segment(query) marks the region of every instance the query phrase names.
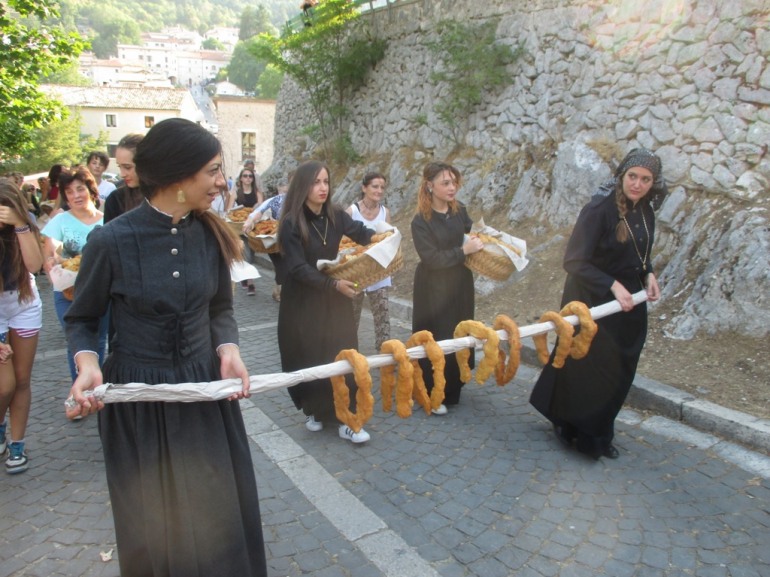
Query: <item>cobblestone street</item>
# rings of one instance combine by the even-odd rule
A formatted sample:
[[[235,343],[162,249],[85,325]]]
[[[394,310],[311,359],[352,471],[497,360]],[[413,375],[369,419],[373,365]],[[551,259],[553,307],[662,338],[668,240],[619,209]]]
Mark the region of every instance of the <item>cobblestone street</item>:
[[[417,412],[405,420],[382,412],[377,391],[374,416],[366,427],[373,439],[363,446],[339,439],[335,426],[311,434],[283,389],[257,394],[242,402],[259,488],[270,576],[361,577],[506,577],[636,576],[763,577],[770,575],[770,481],[768,457],[724,442],[708,443],[709,435],[657,416],[624,409],[616,428],[620,459],[594,461],[565,450],[554,437],[549,425],[527,402],[537,371],[535,367],[522,366],[514,382],[506,386],[467,384],[460,405],[441,418]],[[17,476],[2,474],[0,497],[0,576],[118,576],[115,540],[95,417],[72,423],[64,418],[62,403],[69,390],[64,338],[54,313],[49,283],[38,278],[46,316],[33,375],[33,406],[27,438],[30,470]],[[235,299],[243,356],[252,374],[280,372],[276,333],[278,304],[271,299],[272,272],[265,270],[253,298],[237,287]],[[371,316],[364,312],[360,334],[361,352],[374,353]],[[393,336],[404,340],[410,333],[407,326],[394,321]]]

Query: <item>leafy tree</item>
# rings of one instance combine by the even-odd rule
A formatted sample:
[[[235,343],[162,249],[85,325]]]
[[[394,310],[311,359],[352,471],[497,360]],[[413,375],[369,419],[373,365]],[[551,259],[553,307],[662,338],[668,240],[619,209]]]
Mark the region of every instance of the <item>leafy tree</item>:
[[[90,16],[90,21],[96,34],[92,42],[92,48],[96,56],[103,59],[118,55],[117,47],[118,43],[131,44],[138,44],[140,40],[140,27],[134,20],[123,15],[119,12],[111,11],[104,6],[93,10]]]
[[[201,45],[204,50],[214,50],[223,51],[227,49],[222,42],[215,38],[208,38],[203,41]]]
[[[3,0],[0,4],[0,37],[3,45],[0,51],[0,163],[23,153],[31,147],[33,131],[64,115],[62,105],[43,95],[39,88],[39,78],[65,66],[85,48],[86,44],[78,34],[66,32],[60,28],[47,23],[58,15],[57,0]]]
[[[257,82],[259,78],[266,66],[265,61],[260,61],[254,58],[249,49],[249,45],[251,41],[239,41],[236,45],[226,71],[228,80],[243,89],[250,92],[256,90]]]
[[[80,68],[78,60],[73,60],[58,70],[42,75],[40,79],[41,83],[46,84],[57,84],[75,86],[88,86],[92,84],[91,80],[80,73]]]
[[[71,113],[67,112],[64,117],[33,131],[31,148],[25,158],[14,165],[14,170],[19,170],[27,174],[48,171],[53,164],[73,165],[85,162],[85,155],[92,150],[106,150],[108,134],[104,132],[96,137],[80,134],[81,118],[78,112]]]
[[[257,84],[257,96],[268,99],[277,99],[283,79],[284,75],[278,68],[270,64],[269,63],[259,77]]]
[[[245,41],[261,33],[275,34],[277,32],[275,27],[270,23],[270,11],[260,4],[255,8],[249,6],[245,8],[241,16],[239,31],[239,40]]]
[[[496,42],[496,31],[498,22],[494,20],[479,24],[468,24],[452,20],[445,20],[438,23],[436,31],[438,40],[426,43],[430,50],[443,61],[444,68],[431,74],[431,82],[446,82],[449,88],[449,95],[436,105],[435,109],[440,119],[451,128],[455,141],[459,143],[461,137],[467,127],[467,121],[474,108],[481,105],[484,93],[510,84],[511,74],[506,67],[516,61],[523,52],[523,47],[513,48]]]
[[[316,119],[327,157],[332,157],[335,150],[350,154],[349,138],[346,131],[347,101],[357,89],[363,85],[369,72],[385,55],[386,41],[371,36],[353,3],[348,0],[326,0],[315,8],[311,24],[298,31],[286,28],[279,38],[261,33],[251,52],[258,58],[264,60],[294,80],[307,94],[309,104]]]

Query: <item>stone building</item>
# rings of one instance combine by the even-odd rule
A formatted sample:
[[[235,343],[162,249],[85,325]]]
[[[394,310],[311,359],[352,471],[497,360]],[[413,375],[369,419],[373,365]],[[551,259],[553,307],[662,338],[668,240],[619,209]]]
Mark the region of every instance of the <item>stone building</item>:
[[[217,136],[222,144],[224,161],[227,176],[236,177],[244,161],[248,159],[254,160],[256,171],[261,174],[271,165],[273,158],[273,145],[276,101],[245,97],[221,95],[213,99],[216,110],[218,126]]]

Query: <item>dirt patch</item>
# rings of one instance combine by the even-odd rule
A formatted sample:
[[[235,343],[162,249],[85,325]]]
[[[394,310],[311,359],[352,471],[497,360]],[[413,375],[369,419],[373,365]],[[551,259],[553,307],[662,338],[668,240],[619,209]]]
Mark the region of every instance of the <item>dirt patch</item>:
[[[714,335],[700,334],[690,341],[675,340],[664,336],[663,325],[676,313],[680,303],[662,302],[650,306],[648,338],[637,373],[687,392],[698,398],[761,418],[770,419],[770,366],[767,360],[767,341],[731,333],[722,333]],[[497,313],[505,313],[522,326],[536,322],[544,311],[558,309],[565,276],[561,263],[569,230],[549,234],[547,239],[518,234],[528,240],[530,263],[524,271],[515,274],[513,284],[503,284],[489,295],[476,295],[476,318],[489,324]],[[409,224],[412,218],[410,211],[403,211],[393,221],[404,236],[402,248],[406,265],[394,276],[394,292],[396,296],[411,300],[414,269],[418,260],[411,239]],[[517,235],[508,225],[494,223],[494,217],[486,223]]]

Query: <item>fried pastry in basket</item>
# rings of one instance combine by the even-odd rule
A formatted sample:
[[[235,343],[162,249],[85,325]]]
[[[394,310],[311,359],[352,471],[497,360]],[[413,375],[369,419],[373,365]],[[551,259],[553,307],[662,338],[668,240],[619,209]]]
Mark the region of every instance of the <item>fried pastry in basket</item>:
[[[247,233],[249,236],[254,237],[268,235],[273,235],[277,234],[278,221],[274,220],[262,220],[255,223],[253,229]]]
[[[234,209],[227,213],[227,219],[233,222],[237,222],[244,223],[252,211],[252,207],[240,207],[242,208]]]
[[[61,263],[61,267],[66,270],[74,272],[78,272],[80,267],[81,255],[76,256],[65,260]],[[74,286],[62,290],[62,295],[68,300],[73,300],[74,296]]]

